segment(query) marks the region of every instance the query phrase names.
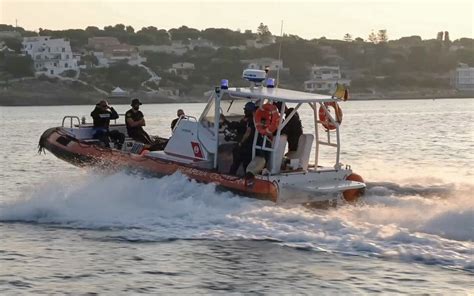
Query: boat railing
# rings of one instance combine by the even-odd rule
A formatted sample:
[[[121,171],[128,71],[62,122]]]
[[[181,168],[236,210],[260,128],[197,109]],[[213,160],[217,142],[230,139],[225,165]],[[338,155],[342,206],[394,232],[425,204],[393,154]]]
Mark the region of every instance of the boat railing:
[[[309,104],[313,110],[314,114],[315,128],[315,144],[316,142],[315,151],[315,168],[319,168],[319,162],[320,146],[327,146],[331,147],[336,148],[336,156],[334,168],[338,169],[341,167],[340,160],[340,150],[341,146],[340,141],[340,125],[335,119],[329,111],[326,105],[320,102],[319,105],[324,111],[329,121],[335,126],[334,130],[330,130],[323,127],[323,129],[326,134],[326,138],[324,141],[321,137],[320,132],[318,127],[323,126],[323,121],[319,120],[318,111],[318,103]],[[331,134],[335,131],[335,143],[332,138]]]
[[[69,127],[72,128],[74,127],[74,120],[77,120],[77,126],[79,127],[81,126],[81,122],[79,117],[77,116],[64,116],[62,120],[62,127],[65,127],[66,120],[69,119]]]
[[[120,118],[114,119],[114,124],[117,124],[117,119],[120,119],[123,115],[123,118],[125,118],[125,114],[119,114],[118,113],[119,117]]]

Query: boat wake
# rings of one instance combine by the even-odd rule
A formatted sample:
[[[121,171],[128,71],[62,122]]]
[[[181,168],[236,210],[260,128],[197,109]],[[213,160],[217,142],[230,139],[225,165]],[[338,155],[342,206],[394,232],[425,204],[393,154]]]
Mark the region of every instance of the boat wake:
[[[0,221],[37,223],[55,227],[87,229],[86,238],[101,240],[124,240],[134,242],[156,242],[183,239],[226,240],[269,240],[288,247],[333,253],[368,256],[438,265],[474,271],[472,255],[474,232],[471,227],[474,214],[473,202],[470,197],[474,186],[467,184],[439,184],[433,185],[384,183],[369,183],[365,198],[357,205],[344,205],[326,210],[312,209],[298,205],[276,205],[270,202],[239,197],[229,192],[216,192],[214,185],[198,184],[179,174],[156,179],[118,173],[110,176],[93,175],[73,180],[58,179],[33,190],[23,199],[0,204]]]

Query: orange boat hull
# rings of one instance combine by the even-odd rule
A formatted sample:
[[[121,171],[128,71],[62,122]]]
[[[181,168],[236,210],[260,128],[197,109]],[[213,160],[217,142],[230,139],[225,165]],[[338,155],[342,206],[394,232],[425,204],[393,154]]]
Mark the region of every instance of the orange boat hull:
[[[278,185],[270,181],[256,178],[251,187],[246,185],[245,179],[231,175],[221,174],[211,170],[207,170],[171,161],[168,161],[145,155],[138,155],[113,149],[103,148],[96,145],[82,142],[69,135],[61,128],[52,128],[44,132],[40,139],[40,149],[45,149],[49,151],[59,158],[77,166],[88,166],[95,167],[111,172],[123,170],[129,170],[138,171],[158,177],[169,175],[179,172],[187,176],[191,179],[204,183],[214,183],[219,187],[228,190],[250,197],[261,199],[270,200],[276,202],[278,197]]]

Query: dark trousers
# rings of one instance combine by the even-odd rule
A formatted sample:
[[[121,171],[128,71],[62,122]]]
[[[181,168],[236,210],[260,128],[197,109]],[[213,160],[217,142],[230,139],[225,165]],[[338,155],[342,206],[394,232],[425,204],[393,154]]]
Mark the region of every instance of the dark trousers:
[[[233,161],[230,169],[229,174],[234,175],[236,175],[239,168],[242,163],[243,166],[244,173],[249,163],[251,162],[252,158],[252,149],[247,147],[240,147],[236,145],[233,150]]]
[[[129,129],[128,135],[134,140],[142,143],[151,145],[154,142],[148,134],[142,129],[138,129],[131,131]]]
[[[105,146],[105,147],[110,148],[110,141],[111,139],[117,149],[121,149],[123,144],[125,140],[125,135],[120,132],[116,130],[108,131],[110,130],[104,129],[97,129],[93,137],[95,139],[97,139],[101,141]]]

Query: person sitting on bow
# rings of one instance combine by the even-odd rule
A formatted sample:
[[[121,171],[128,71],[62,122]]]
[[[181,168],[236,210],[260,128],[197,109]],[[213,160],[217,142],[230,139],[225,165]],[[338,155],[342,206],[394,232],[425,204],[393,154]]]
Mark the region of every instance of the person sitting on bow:
[[[93,138],[99,140],[105,147],[110,148],[110,138],[116,146],[114,147],[121,150],[125,139],[125,135],[120,132],[116,130],[109,131],[110,120],[118,119],[119,117],[118,113],[116,112],[114,108],[110,106],[106,100],[100,100],[96,105],[94,109],[90,114],[93,119],[93,127],[94,133]]]
[[[143,128],[146,125],[143,113],[139,109],[142,104],[139,99],[134,98],[131,103],[132,108],[125,113],[126,124],[128,136],[134,140],[148,145],[153,145],[153,140]]]

